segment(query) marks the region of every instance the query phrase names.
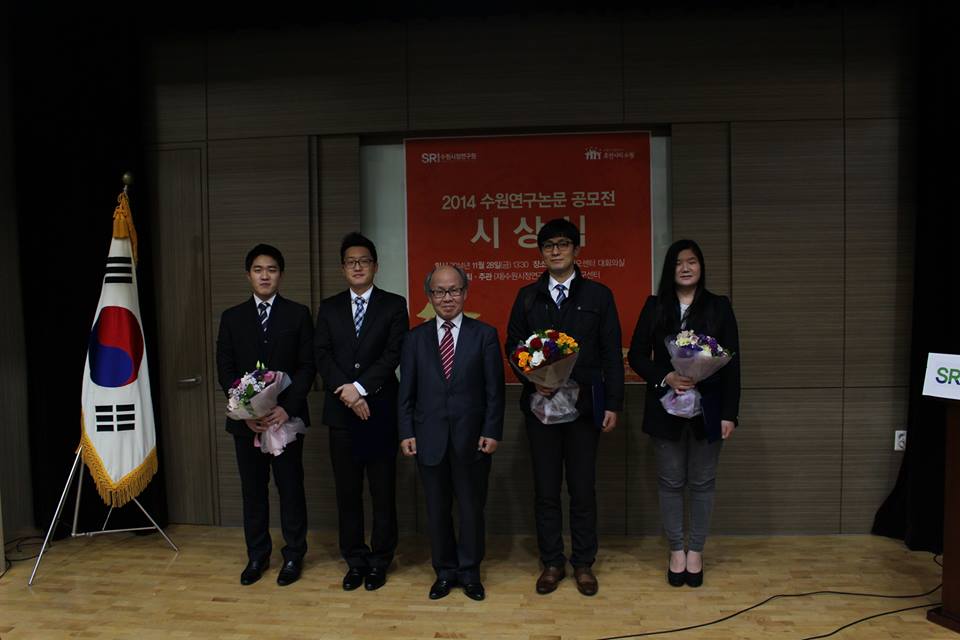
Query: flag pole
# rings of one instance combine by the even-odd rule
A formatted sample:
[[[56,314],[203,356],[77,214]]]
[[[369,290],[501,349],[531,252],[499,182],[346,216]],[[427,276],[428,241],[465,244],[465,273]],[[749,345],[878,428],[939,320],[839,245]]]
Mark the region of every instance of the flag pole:
[[[40,564],[45,553],[50,546],[51,538],[60,520],[74,476],[77,475],[77,488],[71,533],[71,537],[90,537],[101,534],[156,530],[175,552],[180,552],[178,548],[135,496],[131,499],[143,513],[152,525],[149,526],[107,530],[107,525],[115,508],[111,506],[99,531],[77,532],[83,479],[83,467],[88,466],[83,457],[84,445],[82,440],[77,448],[75,458],[52,520],[27,585],[32,586]],[[128,171],[123,174],[122,179],[124,184],[123,191],[124,198],[127,198],[129,186],[134,182],[132,173]],[[131,240],[135,242],[135,234],[130,228]]]

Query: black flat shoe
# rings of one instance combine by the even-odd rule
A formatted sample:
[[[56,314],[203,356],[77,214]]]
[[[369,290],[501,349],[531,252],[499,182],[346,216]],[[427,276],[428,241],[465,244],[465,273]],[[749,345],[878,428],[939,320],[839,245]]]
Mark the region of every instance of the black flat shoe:
[[[430,588],[429,597],[432,601],[446,597],[449,594],[451,589],[455,584],[455,582],[451,580],[437,579]]]
[[[386,571],[384,568],[372,567],[366,575],[364,585],[366,590],[371,591],[378,589],[384,585],[386,581]]]
[[[675,572],[668,569],[667,576],[667,580],[670,586],[675,587],[682,587],[686,583],[687,575],[687,571]]]
[[[703,571],[702,568],[699,572],[693,573],[689,572],[685,572],[685,584],[690,587],[695,588],[700,587],[703,583]]]
[[[249,560],[245,568],[242,572],[240,578],[241,585],[250,585],[256,582],[261,578],[263,573],[269,566],[269,555],[265,557],[253,560]]]
[[[485,590],[481,582],[475,582],[477,583],[463,584],[463,592],[471,599],[477,601],[481,601],[485,599]]]
[[[365,577],[367,573],[367,569],[355,568],[350,568],[345,575],[342,582],[342,586],[345,591],[351,591],[360,587],[364,582]]]
[[[287,586],[299,580],[301,574],[302,566],[301,561],[287,560],[282,567],[277,578],[277,584],[281,586]]]

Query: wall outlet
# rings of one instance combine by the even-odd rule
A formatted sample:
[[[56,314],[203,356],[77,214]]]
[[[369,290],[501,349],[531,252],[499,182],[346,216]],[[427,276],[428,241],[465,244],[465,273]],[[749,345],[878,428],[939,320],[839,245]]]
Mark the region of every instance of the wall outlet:
[[[894,451],[905,451],[906,448],[907,432],[906,430],[895,430],[894,447]]]

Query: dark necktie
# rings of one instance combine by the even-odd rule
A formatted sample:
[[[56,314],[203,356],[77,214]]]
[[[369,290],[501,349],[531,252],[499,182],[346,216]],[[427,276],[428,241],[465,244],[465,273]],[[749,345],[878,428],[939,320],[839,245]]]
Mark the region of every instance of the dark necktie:
[[[365,300],[361,297],[357,297],[354,301],[356,306],[356,311],[354,315],[354,322],[356,335],[359,336],[364,317]]]
[[[442,366],[445,378],[449,380],[452,373],[454,358],[454,341],[452,333],[453,323],[449,321],[445,321],[441,327],[446,330],[440,343],[440,353]]]
[[[566,298],[565,290],[566,286],[562,284],[558,284],[554,287],[557,291],[556,299],[556,304],[558,308],[561,308],[562,303]]]
[[[268,317],[268,309],[270,306],[270,304],[266,302],[260,302],[258,305],[260,325],[263,332],[266,333],[267,327]]]

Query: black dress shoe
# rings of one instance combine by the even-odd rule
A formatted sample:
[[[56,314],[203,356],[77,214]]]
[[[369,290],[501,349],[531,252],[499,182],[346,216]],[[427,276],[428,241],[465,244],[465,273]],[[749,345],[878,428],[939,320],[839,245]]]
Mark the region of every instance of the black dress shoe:
[[[249,560],[245,568],[242,572],[240,578],[241,585],[250,585],[258,581],[261,577],[263,573],[269,566],[269,555],[258,559]]]
[[[351,591],[357,589],[364,583],[364,579],[367,574],[367,568],[350,568],[345,575],[342,582],[342,586],[345,591]]]
[[[473,600],[477,601],[481,601],[485,599],[485,591],[481,582],[463,584],[463,590],[466,595]]]
[[[702,568],[699,572],[693,573],[689,571],[685,572],[685,582],[687,586],[695,588],[702,586],[703,582],[703,571]]]
[[[431,587],[429,594],[429,598],[432,600],[440,599],[445,597],[449,594],[452,587],[455,586],[455,581],[451,580],[440,579],[438,578]]]
[[[284,563],[277,577],[277,584],[281,586],[286,586],[295,582],[300,578],[302,566],[301,561],[291,560],[284,561]]]
[[[669,584],[674,587],[680,587],[684,586],[686,580],[687,572],[685,571],[678,572],[674,572],[668,569],[667,575],[667,579]]]
[[[371,567],[365,578],[364,585],[366,590],[371,591],[378,589],[384,585],[386,581],[386,572],[385,568],[375,567]]]

